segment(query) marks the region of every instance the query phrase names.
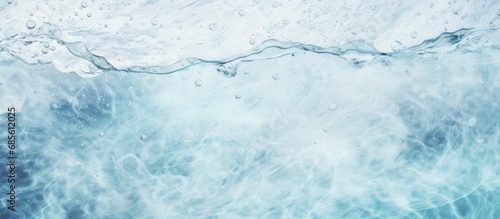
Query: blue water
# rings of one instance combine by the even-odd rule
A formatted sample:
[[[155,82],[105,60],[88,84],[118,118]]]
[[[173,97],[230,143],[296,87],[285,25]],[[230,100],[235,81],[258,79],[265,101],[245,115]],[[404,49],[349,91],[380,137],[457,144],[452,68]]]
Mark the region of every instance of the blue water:
[[[7,143],[7,107],[16,107],[17,127],[16,212],[8,209],[7,195],[1,195],[0,218],[315,218],[465,218],[500,219],[500,5],[497,1],[399,2],[368,3],[337,1],[140,1],[44,1],[37,2],[8,0],[0,3],[0,112],[0,140]],[[9,192],[7,168],[1,168],[0,188],[2,194]],[[8,149],[2,142],[0,163],[7,163]]]

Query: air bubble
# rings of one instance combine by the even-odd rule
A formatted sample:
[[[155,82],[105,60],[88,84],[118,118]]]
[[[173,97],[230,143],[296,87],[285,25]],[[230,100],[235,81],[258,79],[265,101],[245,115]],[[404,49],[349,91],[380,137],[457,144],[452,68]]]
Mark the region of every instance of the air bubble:
[[[198,87],[202,86],[202,81],[200,79],[196,79],[198,80],[195,80],[195,85]]]
[[[92,17],[92,15],[89,11],[89,13],[87,13],[87,17]]]
[[[101,132],[99,133],[99,137],[101,137],[105,135],[103,134],[105,133]]]
[[[47,42],[44,42],[43,45],[45,48],[49,48],[50,46],[51,45]]]
[[[244,16],[245,14],[244,10],[240,9],[238,12],[239,17],[240,16]]]
[[[32,29],[36,27],[36,25],[35,21],[31,20],[29,20],[26,24],[26,26],[28,29]]]
[[[411,36],[414,40],[417,36],[417,33],[414,31],[412,33],[411,31]]]
[[[212,31],[216,31],[217,29],[217,25],[214,23],[213,23],[209,25],[209,29]]]
[[[473,118],[469,119],[468,124],[468,126],[473,127],[471,126],[475,126],[477,122],[476,118],[472,117]]]
[[[412,87],[412,92],[417,93],[418,93],[420,89],[419,88],[419,87],[415,85],[415,86]]]
[[[147,136],[144,134],[140,136],[140,139],[143,141],[147,140]]]
[[[392,47],[390,48],[394,51],[398,51],[402,49],[402,45],[401,42],[397,41],[393,41],[390,46]]]
[[[329,109],[332,111],[336,110],[337,106],[335,103],[331,103],[329,106]]]
[[[235,95],[235,99],[241,99],[241,95],[237,94]]]
[[[147,30],[149,31],[147,31],[150,36],[156,36],[158,32],[157,28],[154,28],[152,27]]]
[[[278,80],[280,78],[279,75],[275,74],[271,77],[275,80]]]
[[[81,6],[82,8],[86,8],[88,6],[86,2],[81,2]]]
[[[49,52],[47,48],[42,48],[42,50],[41,50],[43,54],[47,54]]]
[[[10,4],[14,1],[12,0],[7,0],[7,3]]]
[[[156,20],[151,20],[151,24],[154,26],[157,26],[158,25],[158,21]]]
[[[323,130],[324,132],[328,132],[328,128],[326,127],[324,127]]]

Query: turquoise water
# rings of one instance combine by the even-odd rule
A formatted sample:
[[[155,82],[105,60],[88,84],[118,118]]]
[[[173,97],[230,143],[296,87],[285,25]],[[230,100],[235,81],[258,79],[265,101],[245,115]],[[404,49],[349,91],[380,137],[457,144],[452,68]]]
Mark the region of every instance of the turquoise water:
[[[499,3],[495,1],[469,2],[404,2],[371,4],[340,1],[255,1],[184,1],[31,2],[5,1],[0,4],[0,32],[0,78],[1,140],[7,142],[7,107],[15,107],[17,121],[16,212],[9,210],[7,200],[0,203],[0,218],[482,218],[500,218],[500,120]],[[2,193],[10,192],[5,167],[0,185]],[[2,142],[1,162],[8,163],[8,147]]]

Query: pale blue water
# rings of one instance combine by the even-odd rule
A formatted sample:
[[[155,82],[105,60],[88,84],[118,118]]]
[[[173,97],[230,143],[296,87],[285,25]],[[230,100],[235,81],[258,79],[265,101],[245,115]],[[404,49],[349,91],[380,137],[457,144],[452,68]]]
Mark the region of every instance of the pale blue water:
[[[500,218],[500,33],[500,4],[496,1],[403,2],[374,4],[339,1],[145,1],[22,2],[11,0],[0,2],[0,86],[1,138],[0,163],[7,163],[7,107],[16,106],[17,127],[16,212],[8,210],[7,195],[1,195],[0,218],[362,218]],[[8,193],[7,168],[1,168],[0,193]]]

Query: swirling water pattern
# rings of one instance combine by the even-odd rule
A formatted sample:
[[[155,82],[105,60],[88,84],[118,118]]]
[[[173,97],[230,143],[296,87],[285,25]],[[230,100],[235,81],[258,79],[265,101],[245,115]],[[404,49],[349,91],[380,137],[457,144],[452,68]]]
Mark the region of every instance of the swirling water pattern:
[[[16,212],[7,211],[7,202],[1,201],[0,218],[485,218],[500,219],[500,71],[500,4],[496,1],[406,1],[376,3],[337,1],[107,1],[7,1],[0,2],[0,110],[14,105],[18,110],[19,156]],[[0,150],[1,159],[7,156],[7,148]],[[7,183],[0,183],[1,191],[8,191]],[[1,119],[0,127],[6,127],[6,119]],[[7,140],[3,130],[0,139]]]

